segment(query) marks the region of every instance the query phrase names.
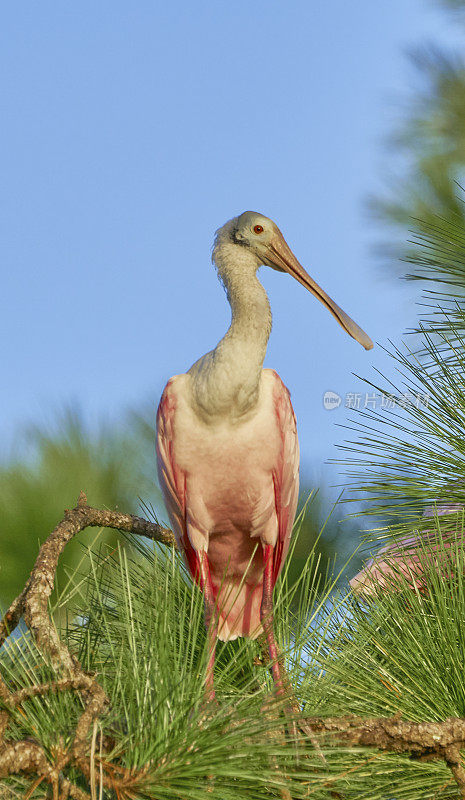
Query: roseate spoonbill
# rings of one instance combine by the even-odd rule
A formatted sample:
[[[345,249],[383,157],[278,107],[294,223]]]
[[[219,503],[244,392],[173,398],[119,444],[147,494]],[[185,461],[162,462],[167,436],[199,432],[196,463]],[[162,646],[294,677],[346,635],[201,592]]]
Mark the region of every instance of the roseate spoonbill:
[[[290,274],[325,305],[346,332],[367,349],[373,347],[371,340],[313,280],[297,260],[274,222],[260,213],[248,211],[228,222],[216,232],[212,260],[226,291],[232,314],[231,326],[216,347],[194,363],[187,373],[171,377],[164,390],[157,414],[157,458],[160,483],[175,536],[192,577],[199,583],[204,595],[209,654],[205,687],[208,698],[214,699],[213,673],[216,639],[225,641],[241,636],[255,638],[264,631],[268,644],[276,692],[282,692],[283,680],[273,631],[272,592],[288,549],[297,504],[299,453],[295,419],[289,393],[275,371],[262,368],[271,329],[271,314],[267,295],[256,274],[262,264]]]
[[[417,589],[422,592],[426,592],[428,579],[425,573],[425,562],[433,557],[435,570],[446,576],[452,574],[457,542],[457,538],[451,533],[444,531],[441,543],[437,537],[437,529],[431,530],[414,531],[411,535],[403,536],[382,548],[349,583],[355,593],[367,598],[382,590],[399,592],[406,586]],[[457,513],[465,509],[461,503],[443,503],[436,506],[428,506],[423,513],[423,518],[431,518]],[[462,529],[462,515],[457,520],[458,531]]]

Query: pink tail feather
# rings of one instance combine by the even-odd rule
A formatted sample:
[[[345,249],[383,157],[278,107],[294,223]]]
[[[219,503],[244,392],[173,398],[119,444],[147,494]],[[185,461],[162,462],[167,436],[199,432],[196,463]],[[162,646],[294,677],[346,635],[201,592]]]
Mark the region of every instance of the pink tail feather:
[[[262,582],[255,584],[245,582],[241,584],[240,579],[226,578],[220,587],[214,586],[217,592],[216,603],[219,614],[218,637],[221,641],[227,641],[235,639],[240,636],[254,639],[264,632],[260,620],[260,610],[263,586]]]

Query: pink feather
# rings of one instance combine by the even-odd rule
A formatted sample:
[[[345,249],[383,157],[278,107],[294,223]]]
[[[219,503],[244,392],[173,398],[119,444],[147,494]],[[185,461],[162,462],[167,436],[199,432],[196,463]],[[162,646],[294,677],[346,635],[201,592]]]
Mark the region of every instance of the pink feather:
[[[368,561],[364,568],[350,581],[350,585],[356,593],[365,596],[373,595],[379,590],[399,591],[406,585],[424,592],[427,587],[427,577],[425,571],[425,561],[433,558],[436,571],[445,576],[452,575],[456,540],[454,535],[444,535],[441,542],[438,541],[436,530],[424,530],[420,533],[416,532],[402,537],[382,548],[377,555]],[[429,518],[450,514],[463,510],[462,504],[445,504],[426,508],[422,517]]]

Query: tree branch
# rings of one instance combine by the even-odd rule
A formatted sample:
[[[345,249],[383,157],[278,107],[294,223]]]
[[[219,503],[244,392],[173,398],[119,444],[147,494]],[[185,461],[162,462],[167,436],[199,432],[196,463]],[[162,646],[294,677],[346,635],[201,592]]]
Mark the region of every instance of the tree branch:
[[[311,730],[329,740],[330,746],[343,745],[369,747],[391,752],[406,753],[417,759],[442,759],[448,765],[461,792],[460,797],[465,799],[465,771],[459,751],[465,748],[465,718],[449,718],[440,722],[423,722],[417,723],[403,720],[398,716],[387,718],[371,718],[365,719],[355,716],[344,716],[331,718],[307,718],[306,723]]]

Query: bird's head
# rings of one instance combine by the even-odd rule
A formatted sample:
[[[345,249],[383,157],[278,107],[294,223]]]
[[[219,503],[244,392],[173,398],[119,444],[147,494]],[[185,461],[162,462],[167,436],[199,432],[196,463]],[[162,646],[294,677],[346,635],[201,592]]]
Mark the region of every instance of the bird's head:
[[[372,348],[373,344],[370,338],[326,293],[308,274],[290,249],[277,225],[269,218],[257,212],[247,211],[227,222],[217,233],[214,255],[215,261],[215,251],[218,247],[227,243],[228,249],[232,244],[244,248],[252,258],[249,262],[256,267],[263,264],[281,272],[285,272],[291,275],[318,299],[323,303],[347,333],[368,350]]]
[[[267,217],[257,212],[247,211],[235,218],[231,230],[231,237],[234,242],[250,249],[256,256],[260,264],[266,264],[282,271],[280,267],[276,267],[276,265],[269,263],[267,258],[269,249],[274,238],[281,233],[273,221]]]

